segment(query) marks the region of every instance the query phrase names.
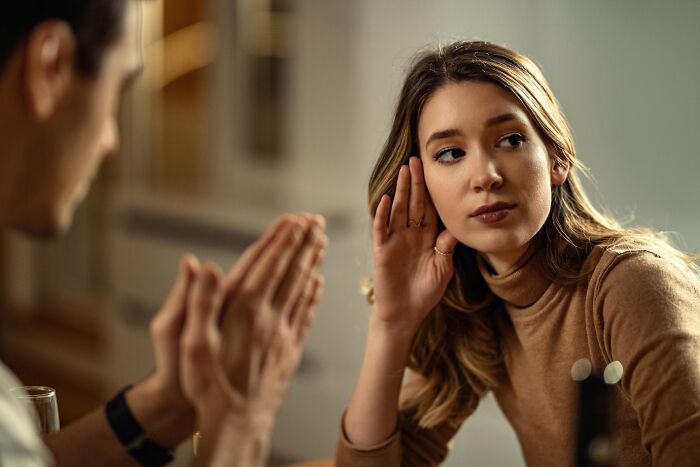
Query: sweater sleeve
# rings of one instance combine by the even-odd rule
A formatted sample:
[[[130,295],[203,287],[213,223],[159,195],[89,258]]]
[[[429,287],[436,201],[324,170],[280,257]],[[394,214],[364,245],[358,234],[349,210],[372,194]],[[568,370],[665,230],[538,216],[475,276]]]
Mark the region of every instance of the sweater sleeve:
[[[648,252],[628,252],[619,254],[610,262],[597,285],[596,314],[602,334],[601,350],[610,362],[617,361],[622,364],[623,373],[620,384],[624,397],[628,398],[639,419],[643,446],[651,455],[654,466],[696,466],[700,456],[700,287],[694,274],[687,268]]]
[[[419,427],[412,410],[405,409],[399,411],[397,429],[388,439],[374,446],[359,448],[350,441],[345,432],[343,419],[336,454],[336,467],[378,467],[419,466],[423,467],[440,465],[445,459],[449,451],[449,443],[460,427],[461,423],[454,424],[446,422],[429,429]],[[408,380],[402,388],[402,397],[409,391],[413,391],[420,383],[420,377],[410,372]]]

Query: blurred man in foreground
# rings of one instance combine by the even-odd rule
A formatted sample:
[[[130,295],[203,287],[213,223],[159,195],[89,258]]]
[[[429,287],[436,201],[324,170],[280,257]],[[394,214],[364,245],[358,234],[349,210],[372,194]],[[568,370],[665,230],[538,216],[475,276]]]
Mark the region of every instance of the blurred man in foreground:
[[[20,384],[7,368],[0,362],[0,466],[89,465],[166,465],[172,458],[172,449],[197,430],[203,434],[196,465],[263,465],[275,415],[289,382],[298,365],[306,332],[323,287],[318,269],[327,249],[323,218],[307,214],[283,216],[251,246],[226,276],[213,264],[201,264],[191,255],[184,255],[174,287],[150,326],[157,368],[151,376],[117,395],[112,401],[59,432],[40,440],[29,416],[6,389]],[[69,228],[76,205],[82,200],[103,158],[117,150],[119,137],[116,118],[121,92],[140,73],[140,0],[26,0],[5,4],[0,19],[0,179],[0,226],[38,237],[52,238]]]

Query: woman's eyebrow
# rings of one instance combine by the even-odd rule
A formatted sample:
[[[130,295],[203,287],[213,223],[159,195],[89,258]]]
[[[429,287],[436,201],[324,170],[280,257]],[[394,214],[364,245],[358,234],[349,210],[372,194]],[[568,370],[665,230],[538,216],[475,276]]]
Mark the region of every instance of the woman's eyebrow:
[[[431,142],[436,140],[443,139],[455,136],[463,136],[463,133],[458,129],[445,129],[447,130],[442,130],[434,132],[427,140],[425,145],[426,149]]]
[[[487,119],[484,123],[484,128],[488,128],[509,121],[518,121],[522,122],[523,120],[513,113],[504,113]],[[430,143],[436,140],[444,139],[455,136],[464,136],[463,132],[458,129],[455,128],[451,129],[440,130],[433,133],[430,136],[427,140],[425,146],[426,150]]]
[[[489,118],[484,124],[485,128],[497,125],[501,123],[509,121],[516,120],[520,121],[521,119],[517,117],[514,113],[506,113],[493,117]]]

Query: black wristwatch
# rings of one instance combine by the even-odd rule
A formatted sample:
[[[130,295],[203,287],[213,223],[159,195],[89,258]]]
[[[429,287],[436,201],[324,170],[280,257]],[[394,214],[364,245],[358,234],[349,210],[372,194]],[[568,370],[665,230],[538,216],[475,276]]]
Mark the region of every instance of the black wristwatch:
[[[158,444],[151,439],[138,422],[131,412],[127,404],[125,394],[132,386],[127,386],[105,405],[105,410],[107,419],[113,431],[124,447],[127,453],[141,465],[145,467],[159,467],[169,464],[174,458],[173,451]]]

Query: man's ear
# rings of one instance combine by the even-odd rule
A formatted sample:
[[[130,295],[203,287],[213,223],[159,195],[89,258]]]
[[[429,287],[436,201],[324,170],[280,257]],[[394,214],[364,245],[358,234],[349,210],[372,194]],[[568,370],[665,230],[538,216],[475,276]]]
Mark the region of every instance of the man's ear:
[[[43,22],[34,27],[27,37],[25,51],[25,66],[23,70],[23,77],[27,109],[37,120],[42,121],[50,118],[69,87],[75,75],[75,62],[76,48],[75,37],[71,29],[65,21],[52,20]]]

